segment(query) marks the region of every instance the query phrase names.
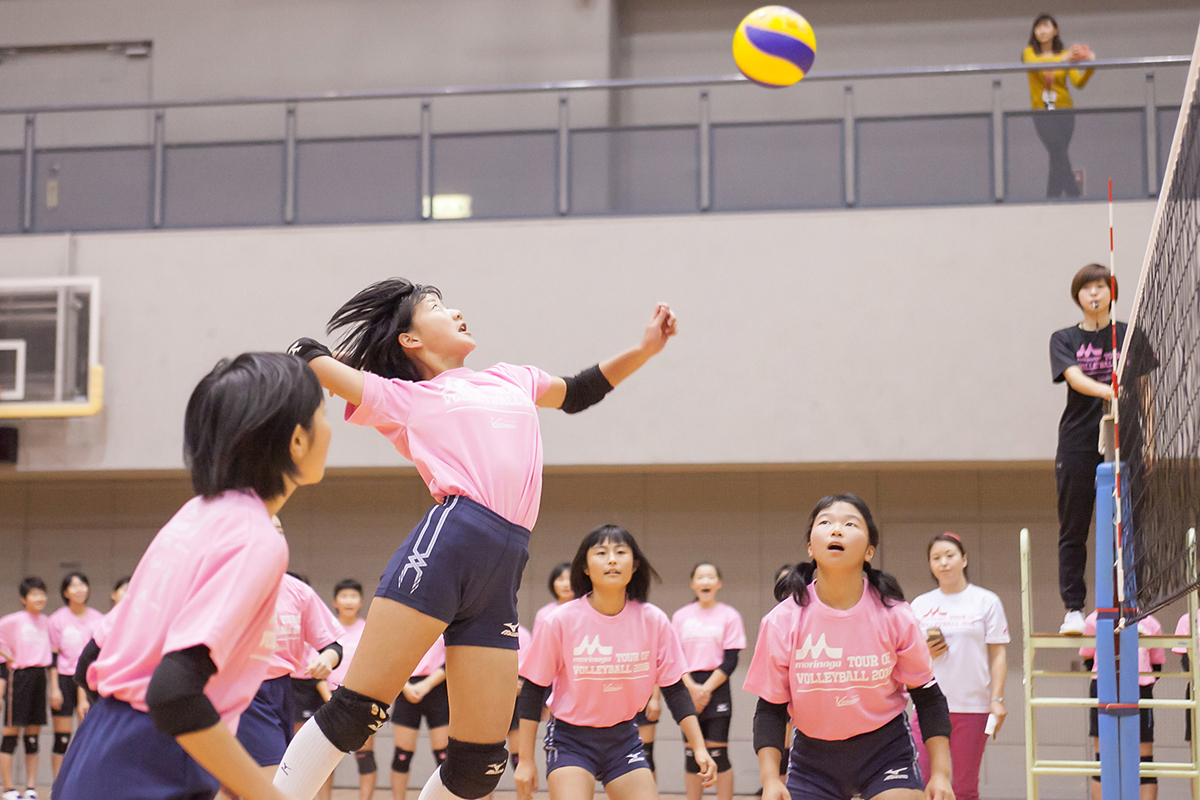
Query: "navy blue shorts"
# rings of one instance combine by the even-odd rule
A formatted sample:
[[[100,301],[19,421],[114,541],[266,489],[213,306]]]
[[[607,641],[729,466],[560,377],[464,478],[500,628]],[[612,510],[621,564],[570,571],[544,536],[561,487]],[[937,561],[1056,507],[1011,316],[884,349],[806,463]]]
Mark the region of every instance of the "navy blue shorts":
[[[849,800],[856,795],[871,798],[887,790],[905,788],[923,791],[925,787],[918,764],[916,751],[906,713],[902,713],[878,729],[843,740],[831,741],[809,738],[797,729],[793,739],[786,785],[792,800]]]
[[[637,769],[649,769],[636,724],[631,720],[606,728],[600,728],[572,725],[552,717],[548,724],[544,740],[547,757],[547,775],[556,769],[564,767],[582,767],[604,784]]]
[[[284,753],[293,736],[294,728],[294,701],[290,675],[286,675],[263,682],[246,710],[241,714],[236,737],[259,766],[272,766],[280,764]]]
[[[149,715],[113,698],[101,698],[90,710],[73,738],[52,791],[56,800],[212,800],[219,788],[219,782],[190,757],[172,737],[156,729]]]
[[[448,624],[443,636],[446,646],[464,645],[518,650],[517,592],[528,556],[529,531],[464,496],[449,496],[440,505],[434,506],[411,532],[389,562],[376,593]]]

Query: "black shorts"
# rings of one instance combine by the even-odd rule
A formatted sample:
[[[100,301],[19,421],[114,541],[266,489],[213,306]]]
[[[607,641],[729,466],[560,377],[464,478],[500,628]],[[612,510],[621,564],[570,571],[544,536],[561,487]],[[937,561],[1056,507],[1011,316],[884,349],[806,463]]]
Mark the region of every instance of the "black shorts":
[[[78,688],[75,683],[73,675],[66,675],[58,674],[58,684],[63,700],[59,710],[51,709],[51,716],[56,717],[69,718],[73,716],[78,704]]]
[[[655,726],[657,724],[657,720],[651,722],[646,716],[644,708],[635,714],[634,722],[637,727]]]
[[[791,800],[849,800],[856,795],[871,798],[887,790],[906,788],[924,792],[924,785],[918,764],[916,749],[906,714],[902,713],[878,729],[843,740],[832,741],[809,738],[797,729],[794,736],[786,784]]]
[[[508,521],[486,507],[463,496],[450,496],[426,514],[389,561],[375,595],[394,600],[446,623],[445,646],[478,646],[518,650],[517,592],[528,556],[529,530]]]
[[[446,681],[442,682],[429,691],[421,701],[415,704],[408,701],[402,693],[396,698],[391,711],[391,720],[393,725],[416,730],[420,728],[422,717],[426,720],[427,725],[430,730],[448,725],[449,721],[449,707]],[[412,676],[407,683],[411,684],[423,680],[425,676]]]
[[[47,667],[31,667],[11,671],[6,694],[4,725],[11,727],[40,726],[47,724]]]
[[[724,718],[728,719],[732,715],[730,681],[726,680],[712,692],[710,701],[698,715],[698,720],[702,722],[715,719]],[[697,671],[690,673],[692,680],[701,685],[711,676],[713,671]]]
[[[1140,723],[1139,727],[1140,743],[1152,743],[1154,739],[1154,716],[1152,708],[1140,708],[1139,713]],[[1099,737],[1098,718],[1098,708],[1090,708],[1089,713],[1089,737]],[[1153,684],[1149,685],[1139,686],[1139,695],[1141,699],[1153,699]],[[1089,697],[1097,698],[1097,683],[1094,679],[1090,682]]]
[[[291,686],[293,697],[294,723],[301,723],[305,722],[314,715],[324,702],[322,697],[317,688],[319,680],[311,678],[304,679],[291,677]]]

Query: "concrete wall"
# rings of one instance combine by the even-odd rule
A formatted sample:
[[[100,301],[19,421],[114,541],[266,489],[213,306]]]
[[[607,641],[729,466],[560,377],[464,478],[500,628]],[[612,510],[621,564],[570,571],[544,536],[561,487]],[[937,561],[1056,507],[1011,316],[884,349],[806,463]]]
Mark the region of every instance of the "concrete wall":
[[[416,224],[366,227],[230,230],[0,238],[0,277],[69,272],[102,279],[102,356],[107,378],[105,410],[94,419],[22,421],[19,471],[180,469],[183,408],[195,383],[219,358],[254,349],[281,349],[299,335],[321,335],[324,323],[341,302],[372,281],[395,273],[440,286],[453,307],[461,308],[480,345],[468,363],[479,369],[501,360],[535,365],[566,375],[637,342],[655,301],[671,301],[680,315],[680,334],[659,357],[584,416],[542,413],[548,465],[727,464],[1047,460],[1052,457],[1065,388],[1049,383],[1047,344],[1050,332],[1079,319],[1068,290],[1070,278],[1083,263],[1106,260],[1107,212],[1100,203],[667,217]],[[1132,293],[1155,205],[1148,201],[1117,206],[1117,273]],[[330,465],[337,467],[399,466],[401,459],[376,433],[336,422]]]
[[[776,567],[803,557],[803,522],[816,499],[831,492],[854,491],[868,500],[882,530],[882,546],[876,564],[898,576],[909,598],[932,588],[924,557],[927,540],[946,529],[962,535],[969,555],[971,580],[998,593],[1006,609],[1013,641],[1008,648],[1008,719],[998,740],[988,745],[982,780],[984,798],[1024,797],[1018,530],[1030,527],[1033,547],[1034,627],[1039,632],[1056,630],[1062,615],[1056,595],[1056,527],[1053,471],[1048,463],[1021,467],[970,469],[845,468],[757,470],[575,472],[551,471],[546,480],[542,516],[535,531],[519,604],[521,620],[531,626],[535,610],[548,600],[544,580],[555,562],[570,559],[583,533],[610,520],[631,529],[665,581],[652,590],[651,600],[670,613],[691,600],[687,575],[696,559],[714,559],[725,575],[721,598],[742,612],[750,644],[735,675],[731,754],[739,794],[759,788],[750,738],[754,699],[740,690],[761,617],[772,607],[771,588]],[[17,609],[16,585],[24,574],[40,574],[55,592],[61,574],[80,567],[93,581],[95,606],[108,610],[108,589],[116,578],[131,571],[154,533],[190,494],[186,477],[172,474],[154,478],[0,479],[0,542],[8,556],[0,561],[0,613]],[[367,475],[339,474],[298,492],[281,513],[289,538],[292,569],[306,574],[324,597],[336,580],[352,575],[371,589],[392,551],[429,506],[423,485],[412,473],[377,471]],[[1038,732],[1042,758],[1086,758],[1086,717],[1081,709],[1041,713]],[[666,718],[658,727],[656,753],[661,788],[668,792],[682,792],[682,747],[675,724]],[[1183,761],[1181,711],[1159,711],[1156,726],[1158,760]],[[1043,798],[1083,798],[1083,779],[1043,780]],[[1087,690],[1083,679],[1039,679],[1038,694],[1081,695]],[[1078,657],[1070,652],[1042,652],[1039,669],[1080,669]],[[428,775],[432,763],[425,742],[420,743],[413,773],[414,787]],[[391,761],[390,731],[386,729],[375,740],[381,766]],[[1163,781],[1162,800],[1188,797],[1181,781]],[[1159,686],[1158,697],[1182,697],[1182,681],[1168,679]],[[338,774],[343,786],[357,780],[349,759]],[[1171,608],[1158,615],[1166,628],[1173,628],[1180,609]]]

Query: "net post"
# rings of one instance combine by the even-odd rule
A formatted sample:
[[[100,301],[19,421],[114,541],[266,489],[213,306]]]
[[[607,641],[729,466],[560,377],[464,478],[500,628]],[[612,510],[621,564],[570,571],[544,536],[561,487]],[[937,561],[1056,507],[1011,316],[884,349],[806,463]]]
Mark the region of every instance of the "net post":
[[[1031,594],[1029,530],[1024,527],[1020,532],[1021,603],[1023,648],[1022,650],[1025,744],[1027,770],[1026,775],[1026,800],[1038,800],[1038,781],[1034,770],[1036,759],[1036,734],[1035,711],[1032,703],[1033,693],[1032,601]]]
[[[1114,615],[1100,612],[1096,621],[1095,642],[1095,659],[1097,687],[1099,748],[1101,764],[1101,795],[1104,800],[1116,800],[1121,797],[1122,752],[1118,717],[1104,708],[1104,704],[1115,704],[1119,702],[1116,655],[1115,622]],[[1114,527],[1115,462],[1107,461],[1097,466],[1096,481],[1096,520],[1095,593],[1097,609],[1112,609],[1114,605],[1114,556],[1115,552]]]
[[[1158,190],[1158,138],[1155,75],[1154,71],[1148,71],[1145,76],[1146,84],[1145,91],[1145,120],[1147,196],[1151,198],[1156,197]]]
[[[1197,615],[1200,605],[1196,591],[1190,591],[1188,595],[1189,642],[1187,650],[1189,655],[1192,687],[1191,698],[1192,704],[1188,711],[1191,717],[1191,726],[1193,734],[1190,743],[1192,767],[1200,766],[1200,737],[1198,733],[1200,722],[1199,702],[1197,698],[1196,688],[1200,686],[1200,651],[1198,635]],[[1188,563],[1190,576],[1195,580],[1197,569],[1196,530],[1193,526],[1187,533]],[[1200,798],[1200,771],[1191,780],[1192,797]]]

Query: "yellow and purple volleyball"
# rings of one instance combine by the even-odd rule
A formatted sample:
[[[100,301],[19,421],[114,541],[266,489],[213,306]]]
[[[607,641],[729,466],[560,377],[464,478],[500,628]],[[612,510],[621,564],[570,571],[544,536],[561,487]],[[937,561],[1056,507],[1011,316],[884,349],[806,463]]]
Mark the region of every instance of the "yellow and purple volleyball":
[[[766,6],[753,11],[742,20],[735,33],[732,47],[734,59],[739,69],[749,79],[765,87],[780,88],[795,84],[805,76],[814,60],[817,47],[814,31],[802,15],[784,6]]]

